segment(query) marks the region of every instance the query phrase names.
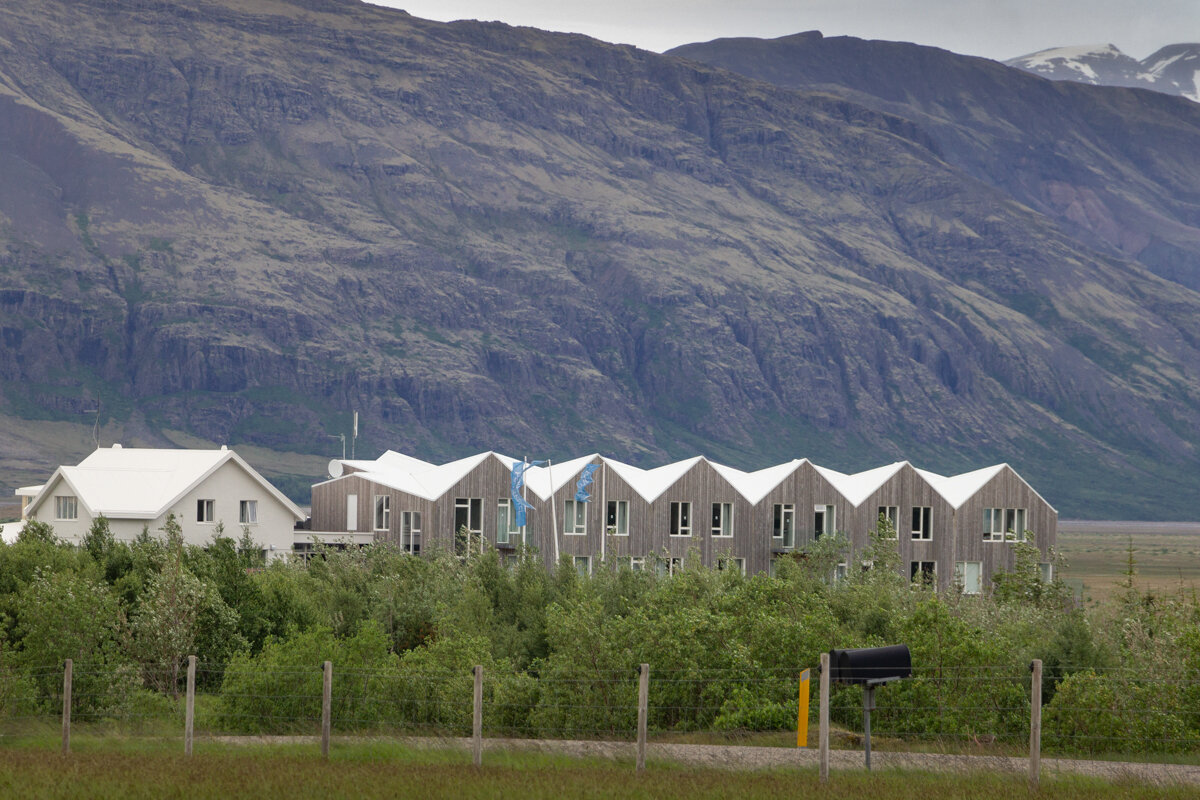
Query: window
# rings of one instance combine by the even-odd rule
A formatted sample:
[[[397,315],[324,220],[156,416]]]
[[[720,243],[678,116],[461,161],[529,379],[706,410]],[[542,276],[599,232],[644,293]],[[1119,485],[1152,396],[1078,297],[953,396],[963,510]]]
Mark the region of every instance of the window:
[[[712,520],[711,533],[713,537],[732,537],[733,533],[732,524],[733,508],[731,503],[712,503]]]
[[[239,502],[239,523],[243,525],[257,524],[257,500],[243,500]]]
[[[564,518],[564,534],[569,535],[586,535],[587,503],[568,499],[565,503]]]
[[[78,505],[76,496],[55,496],[55,516],[56,520],[74,520],[78,518]]]
[[[347,494],[346,513],[346,530],[352,532],[358,530],[358,499],[356,494]]]
[[[1024,541],[1026,526],[1026,509],[983,508],[983,541]]]
[[[931,540],[932,536],[931,525],[931,507],[913,507],[912,522],[912,540]]]
[[[420,544],[417,540],[421,532],[421,512],[405,511],[400,514],[400,547],[409,553],[416,554],[420,552]]]
[[[574,565],[577,571],[580,576],[586,576],[590,574],[590,556],[574,556]]]
[[[496,541],[498,545],[517,544],[522,532],[516,523],[516,512],[510,498],[503,498],[498,501],[497,510],[497,528]]]
[[[982,562],[956,562],[955,577],[956,583],[960,585],[964,594],[982,594]]]
[[[376,495],[374,498],[374,530],[379,531],[386,531],[390,530],[390,495]]]
[[[774,504],[773,511],[773,538],[782,540],[781,545],[785,548],[794,548],[795,536],[795,509],[794,504]]]
[[[683,559],[678,557],[673,557],[669,559],[669,571],[672,576],[681,572],[683,567]]]
[[[196,521],[200,523],[210,523],[214,522],[215,512],[215,500],[211,499],[197,499],[197,510]]]
[[[837,564],[834,571],[833,582],[835,583],[840,583],[846,580],[848,573],[848,565],[845,561]]]
[[[610,535],[629,536],[629,501],[615,500],[607,502],[606,521],[606,530]]]
[[[890,527],[890,538],[894,539],[898,538],[899,524],[899,506],[879,506],[876,521],[876,529],[881,534]]]
[[[745,559],[741,558],[719,558],[717,561],[717,567],[718,571],[732,570],[744,576],[746,574],[745,569]]]
[[[685,502],[673,501],[670,505],[670,527],[669,531],[670,535],[680,537],[691,536],[690,502]]]
[[[932,561],[912,561],[910,564],[910,578],[914,583],[919,582],[926,584],[933,584],[936,579],[936,563]]]
[[[645,567],[645,559],[641,557],[630,557],[629,562],[630,569],[633,571],[643,571]]]
[[[1041,578],[1042,582],[1047,583],[1053,582],[1053,562],[1041,562],[1039,565]]]
[[[455,515],[454,532],[456,533],[465,527],[471,534],[482,534],[482,499],[476,498],[455,498]]]
[[[814,540],[819,540],[822,536],[834,533],[835,529],[835,507],[832,505],[816,505],[814,508]]]

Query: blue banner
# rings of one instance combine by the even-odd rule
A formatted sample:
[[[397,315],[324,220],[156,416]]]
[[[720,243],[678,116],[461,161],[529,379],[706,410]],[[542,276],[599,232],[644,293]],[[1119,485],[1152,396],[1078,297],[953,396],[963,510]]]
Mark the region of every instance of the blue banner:
[[[590,500],[590,496],[587,491],[587,487],[593,480],[593,474],[600,466],[596,464],[589,464],[583,468],[580,479],[576,482],[577,490],[575,497],[575,502],[586,502]]]
[[[512,467],[510,488],[513,508],[515,512],[515,525],[519,528],[523,528],[526,524],[526,510],[534,506],[524,500],[521,494],[525,472],[529,467],[545,465],[547,461],[536,461],[534,462],[514,462]]]

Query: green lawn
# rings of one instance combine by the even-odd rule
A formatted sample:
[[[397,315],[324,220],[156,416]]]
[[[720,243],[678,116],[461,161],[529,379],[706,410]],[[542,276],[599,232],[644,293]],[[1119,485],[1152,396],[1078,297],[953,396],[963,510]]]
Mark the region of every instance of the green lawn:
[[[246,797],[294,800],[352,797],[373,798],[554,798],[765,798],[788,797],[840,798],[870,796],[874,800],[946,798],[1030,798],[1024,779],[1009,775],[943,775],[894,771],[834,773],[829,783],[822,786],[814,770],[732,771],[653,764],[639,776],[628,762],[598,761],[522,753],[487,753],[484,768],[471,767],[468,754],[457,751],[416,751],[383,742],[333,746],[330,761],[323,761],[312,746],[232,748],[199,741],[195,757],[183,757],[178,742],[164,743],[159,740],[85,739],[74,742],[75,751],[67,757],[55,751],[45,738],[0,748],[0,798],[217,798]],[[1196,787],[1164,788],[1072,778],[1046,779],[1038,796],[1061,798],[1195,798]]]

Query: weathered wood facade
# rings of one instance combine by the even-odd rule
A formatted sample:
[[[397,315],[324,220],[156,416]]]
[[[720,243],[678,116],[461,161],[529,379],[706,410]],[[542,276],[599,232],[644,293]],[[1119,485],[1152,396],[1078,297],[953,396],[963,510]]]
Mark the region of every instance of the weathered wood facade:
[[[632,559],[635,566],[675,569],[691,562],[740,569],[749,574],[772,570],[772,560],[806,549],[821,535],[840,534],[849,541],[848,565],[866,549],[882,511],[895,521],[896,543],[903,569],[949,587],[963,574],[980,575],[984,587],[996,571],[1013,566],[1012,542],[1019,537],[985,533],[985,508],[999,520],[1019,520],[1033,532],[1045,562],[1056,537],[1057,513],[1007,465],[949,478],[920,471],[905,462],[860,475],[843,475],[803,460],[756,473],[745,473],[698,458],[656,471],[641,470],[597,455],[554,466],[539,475],[539,491],[524,490],[531,507],[524,531],[506,537],[499,529],[510,513],[511,461],[491,452],[415,475],[353,463],[340,476],[313,486],[312,528],[328,537],[343,531],[373,531],[375,538],[419,554],[433,549],[497,549],[506,556],[527,543],[551,566],[556,554],[573,559],[580,570],[594,570],[600,563]],[[574,506],[576,483],[585,464],[598,465],[581,511]],[[470,530],[466,538],[456,534],[463,525]]]

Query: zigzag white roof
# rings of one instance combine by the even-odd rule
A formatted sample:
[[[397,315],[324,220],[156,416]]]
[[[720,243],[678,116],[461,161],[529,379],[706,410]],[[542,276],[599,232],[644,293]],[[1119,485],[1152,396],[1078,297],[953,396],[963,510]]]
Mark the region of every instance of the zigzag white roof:
[[[211,450],[125,448],[115,445],[110,448],[98,448],[78,465],[59,467],[31,502],[27,513],[32,514],[50,495],[61,478],[70,488],[92,517],[102,514],[113,519],[157,519],[177,501],[229,460],[234,461],[300,520],[305,518],[304,513],[235,453],[229,449]]]
[[[361,470],[359,476],[389,487],[430,500],[436,500],[489,457],[497,458],[509,471],[519,460],[494,452],[485,452],[438,466],[388,450],[376,461],[343,461]],[[579,475],[585,466],[598,460],[620,477],[647,502],[653,502],[705,458],[698,456],[650,469],[644,469],[596,454],[585,456],[547,466],[530,467],[526,473],[526,485],[531,492],[544,501]],[[752,505],[757,505],[769,493],[809,460],[799,459],[751,472],[712,462],[706,462]],[[812,465],[849,503],[857,507],[910,462],[901,461],[852,474]],[[1008,465],[1000,464],[954,476],[945,476],[919,469],[914,470],[954,508],[958,508]]]

